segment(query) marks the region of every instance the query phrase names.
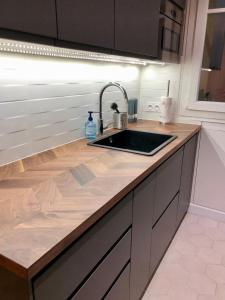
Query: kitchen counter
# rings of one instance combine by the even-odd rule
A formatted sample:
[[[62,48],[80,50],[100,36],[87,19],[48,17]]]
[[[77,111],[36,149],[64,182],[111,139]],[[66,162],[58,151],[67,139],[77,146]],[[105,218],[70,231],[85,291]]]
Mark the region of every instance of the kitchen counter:
[[[80,236],[126,195],[131,190],[196,133],[200,130],[200,125],[170,124],[165,126],[153,121],[140,121],[128,127],[136,130],[151,131],[178,135],[176,139],[153,156],[146,156],[101,148],[86,146],[86,140],[80,140],[33,156],[0,168],[0,265],[23,278],[31,278],[42,269],[68,246]]]

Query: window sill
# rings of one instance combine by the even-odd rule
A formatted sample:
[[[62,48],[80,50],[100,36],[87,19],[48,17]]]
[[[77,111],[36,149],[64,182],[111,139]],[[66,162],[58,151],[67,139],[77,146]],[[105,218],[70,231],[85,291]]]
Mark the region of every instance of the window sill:
[[[187,109],[192,110],[201,111],[218,112],[225,112],[225,103],[214,102],[204,101],[195,101],[197,102],[190,103],[187,107]]]

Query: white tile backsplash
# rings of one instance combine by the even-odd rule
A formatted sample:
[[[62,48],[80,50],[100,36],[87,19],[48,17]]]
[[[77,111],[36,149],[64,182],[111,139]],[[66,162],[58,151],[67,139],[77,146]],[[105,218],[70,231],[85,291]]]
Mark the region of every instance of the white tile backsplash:
[[[174,110],[176,110],[178,99],[179,90],[180,72],[180,65],[174,64],[167,64],[164,66],[155,66],[151,65],[143,69],[141,74],[140,87],[140,98],[139,115],[144,119],[150,119],[159,120],[159,113],[151,112],[146,112],[146,107],[149,102],[155,102],[160,103],[161,96],[166,96],[167,92],[168,80],[170,80],[170,97],[172,97]]]
[[[117,80],[126,88],[129,98],[135,97],[139,99],[140,85],[140,69],[134,66],[103,63],[95,63],[77,62],[73,60],[54,59],[49,59],[37,57],[0,54],[0,165],[28,156],[77,139],[84,135],[84,126],[89,110],[99,111],[99,93],[102,87],[108,82]],[[105,125],[112,121],[112,112],[109,105],[116,100],[121,111],[127,110],[121,92],[116,88],[110,88],[104,93],[103,106],[103,112]],[[98,114],[93,117],[97,118]]]
[[[136,66],[95,62],[85,62],[55,58],[25,56],[0,53],[0,165],[64,144],[84,136],[84,126],[89,110],[99,112],[99,93],[102,87],[110,81],[116,81],[121,83],[127,91],[129,98],[139,98],[138,108],[140,117],[147,119],[159,119],[159,113],[144,112],[147,102],[159,102],[161,96],[166,95],[168,80],[171,80],[170,94],[176,104],[178,96],[180,69],[180,65],[150,66],[140,68]],[[110,106],[112,102],[117,102],[120,111],[126,111],[127,107],[121,92],[115,86],[106,90],[103,100],[103,110],[104,124],[106,125],[112,122],[112,113]],[[98,113],[93,117],[97,121]]]

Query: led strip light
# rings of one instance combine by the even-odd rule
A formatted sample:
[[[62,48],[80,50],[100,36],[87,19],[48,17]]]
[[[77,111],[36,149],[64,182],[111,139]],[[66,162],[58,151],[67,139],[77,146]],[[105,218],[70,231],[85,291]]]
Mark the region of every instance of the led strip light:
[[[133,64],[146,66],[148,64],[152,64],[165,65],[165,63],[156,61],[146,60],[135,58],[119,56],[88,51],[70,49],[51,46],[39,44],[11,40],[5,39],[0,39],[0,52],[8,52],[24,54],[36,55],[40,56],[61,57],[75,59],[100,61],[122,63]]]

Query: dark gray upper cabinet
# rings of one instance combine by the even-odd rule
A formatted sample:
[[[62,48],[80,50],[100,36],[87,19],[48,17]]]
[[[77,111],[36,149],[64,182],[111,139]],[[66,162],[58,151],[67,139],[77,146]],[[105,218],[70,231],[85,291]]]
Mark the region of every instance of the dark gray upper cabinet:
[[[150,261],[151,237],[152,227],[154,200],[156,177],[156,173],[154,173],[146,179],[134,190],[133,207],[133,214],[132,237],[131,264],[131,269],[130,300],[139,300],[144,290],[149,281]]]
[[[52,38],[56,38],[57,36],[56,11],[55,13],[55,0],[0,0],[0,28],[9,30],[16,31],[38,35]]]
[[[56,0],[57,6],[58,32],[58,38],[65,41],[72,42],[89,45],[107,48],[113,48],[114,44],[114,0]]]
[[[198,134],[194,136],[194,137],[185,144],[184,150],[183,161],[181,179],[181,180],[179,203],[177,221],[179,223],[181,222],[188,209],[190,202],[191,192],[193,177],[195,158],[197,143]]]
[[[151,57],[156,58],[158,57],[158,46],[159,24],[160,0],[115,0],[115,49],[118,50]]]

